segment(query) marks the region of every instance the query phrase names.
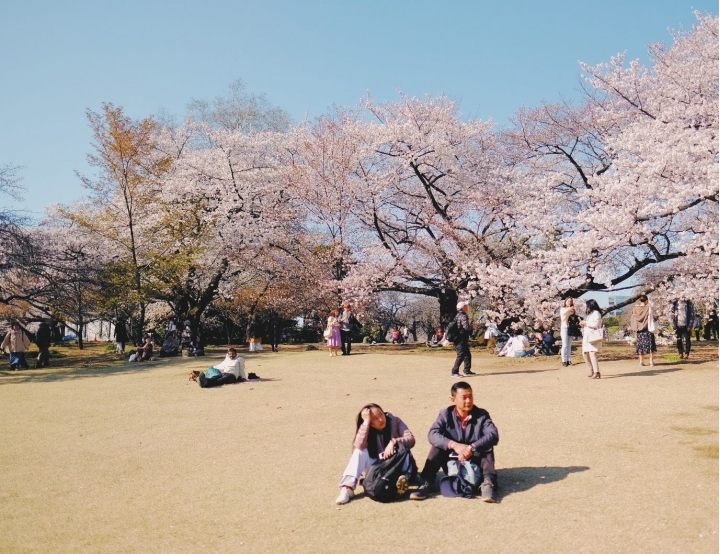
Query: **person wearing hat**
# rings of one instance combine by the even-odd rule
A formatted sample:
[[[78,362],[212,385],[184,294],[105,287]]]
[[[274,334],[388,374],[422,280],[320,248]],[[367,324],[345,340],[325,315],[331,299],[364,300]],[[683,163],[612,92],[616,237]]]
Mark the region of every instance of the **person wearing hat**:
[[[442,467],[446,464],[448,477],[441,479],[440,487],[444,496],[457,496],[472,497],[479,488],[482,500],[490,503],[494,502],[494,490],[498,487],[493,448],[499,441],[498,431],[487,411],[475,405],[472,388],[466,381],[455,382],[451,388],[451,405],[440,412],[436,421],[432,426],[428,434],[428,439],[431,445],[424,467],[420,475],[422,483],[419,488],[410,495],[411,500],[424,500],[433,491],[437,472]]]
[[[457,313],[454,319],[458,337],[454,342],[456,353],[456,359],[450,375],[455,378],[460,377],[459,368],[464,361],[464,375],[468,376],[476,374],[471,369],[471,355],[469,345],[469,339],[472,329],[469,319],[467,315],[469,308],[469,302],[463,301],[457,303]]]

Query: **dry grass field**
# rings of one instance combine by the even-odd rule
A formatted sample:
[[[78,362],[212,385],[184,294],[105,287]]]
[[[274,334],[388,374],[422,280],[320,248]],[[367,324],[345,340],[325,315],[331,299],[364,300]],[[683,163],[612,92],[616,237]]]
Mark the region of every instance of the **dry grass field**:
[[[480,349],[473,351],[475,376],[470,378],[477,404],[489,410],[501,434],[496,453],[501,488],[497,504],[435,496],[423,502],[404,501],[384,506],[360,495],[342,508],[333,504],[338,480],[350,453],[356,412],[371,400],[403,418],[419,440],[413,451],[420,467],[429,448],[425,435],[440,409],[449,403],[451,352],[411,347],[358,347],[351,357],[330,358],[326,352],[286,348],[277,353],[244,354],[247,370],[257,372],[263,380],[204,390],[186,379],[191,369],[204,369],[221,357],[221,350],[204,359],[174,359],[130,365],[92,343],[83,354],[68,348],[50,369],[0,373],[0,552],[95,553],[244,553],[281,552],[503,553],[588,552],[709,553],[718,552],[718,377],[717,344],[699,343],[689,361],[678,362],[669,347],[660,350],[657,366],[640,368],[628,345],[611,345],[601,356],[602,380],[589,380],[577,354],[574,367],[563,368],[557,358],[499,359]]]

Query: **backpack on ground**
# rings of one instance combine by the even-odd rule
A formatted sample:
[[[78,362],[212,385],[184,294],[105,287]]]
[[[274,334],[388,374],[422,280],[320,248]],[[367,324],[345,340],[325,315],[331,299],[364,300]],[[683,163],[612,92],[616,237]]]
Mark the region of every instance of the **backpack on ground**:
[[[414,460],[409,450],[401,443],[396,443],[396,453],[388,459],[379,461],[372,465],[365,477],[363,486],[366,493],[371,499],[380,502],[391,502],[397,500],[406,493],[407,488],[399,492],[397,487],[398,479],[403,475],[407,475],[408,471],[403,469],[410,466],[412,475],[418,471]]]

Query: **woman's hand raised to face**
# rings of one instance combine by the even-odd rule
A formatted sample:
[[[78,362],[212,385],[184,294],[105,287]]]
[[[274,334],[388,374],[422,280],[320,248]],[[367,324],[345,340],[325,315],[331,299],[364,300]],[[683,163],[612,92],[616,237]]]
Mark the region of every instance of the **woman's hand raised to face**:
[[[364,408],[361,412],[361,416],[363,420],[363,422],[368,423],[370,422],[371,416],[371,412],[370,408]]]

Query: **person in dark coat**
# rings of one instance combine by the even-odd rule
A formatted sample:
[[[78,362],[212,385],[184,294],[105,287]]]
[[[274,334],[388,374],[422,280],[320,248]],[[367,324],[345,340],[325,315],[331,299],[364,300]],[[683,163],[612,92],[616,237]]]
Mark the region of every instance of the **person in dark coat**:
[[[124,354],[125,350],[125,346],[128,341],[128,335],[125,320],[119,318],[117,321],[114,332],[116,345],[116,352],[119,354]]]
[[[469,319],[467,315],[469,308],[469,303],[462,301],[457,304],[457,313],[455,319],[458,332],[460,338],[455,343],[456,359],[451,372],[451,377],[460,377],[459,370],[460,366],[464,361],[464,375],[468,376],[476,374],[471,369],[471,354],[469,346],[469,340],[472,329]]]
[[[35,368],[48,367],[49,365],[49,350],[52,340],[52,333],[51,328],[48,322],[44,319],[41,323],[37,331],[35,341],[39,349],[39,353],[36,361]]]
[[[497,477],[494,458],[494,446],[498,444],[499,434],[487,411],[474,405],[473,390],[467,382],[461,381],[454,384],[451,389],[451,397],[452,405],[440,411],[437,419],[428,433],[428,440],[432,446],[421,474],[422,485],[409,496],[413,500],[423,500],[433,491],[437,471],[444,465],[448,464],[448,475],[452,474],[450,461],[460,476],[465,475],[464,479],[475,487],[480,486],[482,500],[486,502],[494,502],[494,491],[497,487]]]
[[[718,315],[716,310],[711,310],[706,326],[709,330],[707,341],[711,339],[716,340],[718,339],[718,330],[720,322]]]
[[[695,312],[693,304],[684,297],[673,302],[672,307],[672,326],[674,327],[677,340],[677,349],[681,359],[688,359],[691,347],[690,338],[692,326],[694,322]]]

